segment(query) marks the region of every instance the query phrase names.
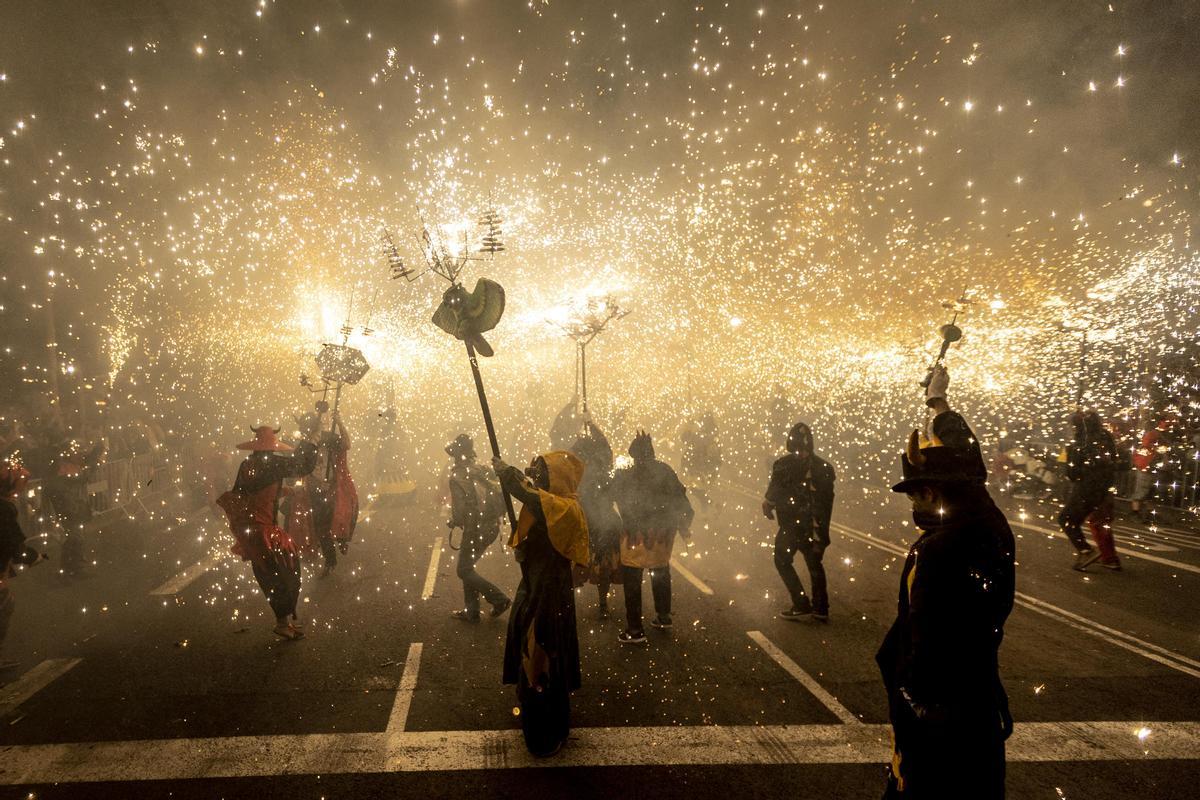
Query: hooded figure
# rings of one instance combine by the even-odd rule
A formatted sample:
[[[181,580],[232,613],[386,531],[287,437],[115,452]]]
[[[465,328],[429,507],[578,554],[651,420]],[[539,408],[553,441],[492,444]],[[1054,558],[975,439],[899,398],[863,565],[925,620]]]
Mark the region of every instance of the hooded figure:
[[[559,750],[569,734],[569,693],[580,687],[581,678],[572,571],[573,566],[586,567],[590,560],[587,522],[576,494],[585,469],[582,460],[568,451],[554,451],[536,457],[524,474],[496,458],[493,463],[502,486],[523,505],[510,541],[522,574],[510,615],[504,658],[503,683],[516,685],[522,729],[528,750],[535,756],[550,756]]]
[[[1074,568],[1081,571],[1097,560],[1106,568],[1119,571],[1120,563],[1115,548],[1111,531],[1111,523],[1113,516],[1113,489],[1115,485],[1118,460],[1117,448],[1112,436],[1104,427],[1099,415],[1092,411],[1073,413],[1071,419],[1074,429],[1074,439],[1067,452],[1068,474],[1071,485],[1068,499],[1058,518],[1059,524],[1075,549],[1076,557]],[[1082,534],[1082,523],[1087,520],[1096,548],[1087,543]]]
[[[226,511],[235,542],[230,551],[252,564],[253,573],[276,617],[275,634],[289,640],[304,638],[295,614],[301,585],[300,558],[293,540],[276,522],[285,479],[304,476],[312,471],[317,461],[317,447],[309,442],[300,442],[295,449],[277,440],[278,429],[265,425],[254,428],[255,439],[238,445],[238,449],[251,451],[240,467],[233,489],[222,495],[216,503]]]
[[[611,583],[622,580],[619,555],[620,545],[621,519],[615,510],[610,489],[613,478],[613,452],[603,432],[590,420],[585,423],[585,433],[575,441],[571,449],[584,463],[585,470],[579,496],[587,521],[590,541],[591,563],[589,581],[597,585],[599,596],[599,619],[609,619],[607,600]]]
[[[978,478],[978,455],[972,447],[955,447],[928,442],[925,448],[914,430],[901,463],[903,479],[892,491],[908,494],[920,536],[910,549],[901,574],[897,615],[876,656],[888,697],[895,746],[886,798],[1003,798],[1005,788],[1005,741],[1013,729],[1007,698],[999,676],[998,652],[1014,598],[1014,540],[1010,527]]]
[[[627,629],[618,637],[621,643],[642,644],[646,643],[642,612],[642,573],[649,568],[656,615],[651,624],[664,631],[671,628],[671,588],[669,564],[676,534],[681,533],[687,538],[694,512],[685,489],[673,468],[656,458],[651,437],[641,430],[628,449],[634,464],[617,472],[612,482],[612,494],[622,521],[620,552],[625,594]]]
[[[812,431],[806,423],[798,422],[789,431],[787,442],[788,453],[774,463],[762,507],[765,517],[778,521],[779,527],[774,546],[774,563],[791,597],[791,607],[780,612],[780,618],[796,621],[810,617],[819,621],[828,621],[829,604],[822,558],[830,540],[829,527],[833,508],[835,475],[834,468],[814,453]],[[813,594],[810,600],[793,565],[796,552],[803,554],[811,578]]]

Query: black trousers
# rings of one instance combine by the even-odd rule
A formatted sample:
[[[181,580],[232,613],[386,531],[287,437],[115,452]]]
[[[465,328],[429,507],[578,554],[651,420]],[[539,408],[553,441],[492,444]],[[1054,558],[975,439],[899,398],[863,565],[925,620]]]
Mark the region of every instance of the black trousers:
[[[629,630],[639,630],[643,629],[642,586],[643,568],[622,565],[622,570],[627,622]],[[649,568],[651,586],[655,610],[659,616],[669,616],[671,612],[671,578],[669,566]]]
[[[294,568],[288,566],[286,560],[278,556],[269,556],[260,563],[252,563],[254,575],[261,589],[277,619],[295,616],[301,586],[300,565],[298,556],[293,557]]]
[[[789,593],[794,607],[799,610],[812,610],[820,614],[827,614],[829,606],[825,573],[822,562],[823,550],[817,553],[813,543],[807,535],[802,535],[798,530],[789,528],[780,528],[775,539],[774,561],[775,566]],[[798,551],[803,555],[812,583],[812,597],[811,602],[793,565],[794,556]]]
[[[1076,484],[1071,487],[1071,491],[1067,501],[1060,513],[1058,519],[1059,524],[1076,551],[1087,551],[1090,547],[1082,533],[1082,524],[1105,500],[1107,492],[1093,489]]]
[[[481,576],[475,570],[475,566],[486,550],[488,539],[477,531],[464,531],[462,544],[457,558],[456,574],[463,584],[465,611],[473,618],[478,618],[480,614],[480,595],[494,606],[500,605],[508,599],[503,591]]]
[[[334,500],[332,492],[322,489],[316,489],[311,492],[310,499],[313,531],[318,540],[325,565],[329,567],[337,566],[337,547],[332,535],[332,527],[334,511]]]

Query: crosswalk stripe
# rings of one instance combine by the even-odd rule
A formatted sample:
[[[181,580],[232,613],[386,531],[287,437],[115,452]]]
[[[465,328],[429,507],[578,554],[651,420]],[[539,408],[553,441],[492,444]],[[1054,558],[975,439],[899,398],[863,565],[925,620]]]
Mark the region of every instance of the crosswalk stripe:
[[[119,781],[181,780],[289,775],[485,770],[493,769],[625,766],[821,764],[883,764],[890,758],[890,728],[886,725],[801,725],[681,726],[574,729],[566,747],[553,758],[535,759],[526,751],[519,730],[350,733],[0,746],[0,784],[9,785]],[[1019,723],[1007,744],[1008,762],[1076,762],[1170,760],[1196,761],[1200,755],[1200,722],[1167,722],[1091,721]]]
[[[387,732],[403,731],[407,723],[407,719],[413,697],[415,691],[423,645],[422,643],[411,643],[387,726]]]

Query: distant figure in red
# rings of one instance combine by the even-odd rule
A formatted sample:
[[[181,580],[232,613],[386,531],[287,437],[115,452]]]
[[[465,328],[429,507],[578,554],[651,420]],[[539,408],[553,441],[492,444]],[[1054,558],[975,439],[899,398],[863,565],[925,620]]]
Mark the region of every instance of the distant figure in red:
[[[16,500],[28,482],[29,474],[24,468],[10,461],[2,461],[0,465],[0,648],[5,641],[15,606],[8,581],[15,575],[14,567],[22,565],[28,566],[45,559],[46,555],[27,546],[20,526]],[[19,666],[16,662],[0,659],[0,670],[7,670]]]
[[[287,640],[297,640],[304,636],[296,614],[301,585],[300,558],[292,538],[276,523],[284,480],[312,473],[318,457],[316,445],[308,442],[300,442],[295,449],[277,440],[278,429],[265,424],[253,429],[256,439],[238,444],[238,449],[252,451],[240,466],[234,488],[222,496],[217,502],[227,513],[235,542],[230,551],[252,564],[254,574],[276,617],[275,634]]]
[[[1138,445],[1132,452],[1132,465],[1134,469],[1134,487],[1130,497],[1132,513],[1143,523],[1150,524],[1153,519],[1149,498],[1155,483],[1154,470],[1163,453],[1167,452],[1171,429],[1175,421],[1173,415],[1167,414],[1160,419],[1155,427],[1145,431]]]
[[[1059,524],[1075,549],[1075,569],[1082,571],[1090,564],[1098,560],[1102,566],[1112,570],[1120,570],[1120,562],[1115,549],[1111,527],[1113,516],[1113,492],[1119,460],[1116,443],[1095,411],[1080,412],[1072,415],[1071,420],[1074,427],[1074,441],[1068,449],[1068,477],[1071,482],[1071,490],[1066,504],[1059,515]],[[1096,547],[1089,546],[1082,534],[1082,524],[1085,520],[1088,524]]]

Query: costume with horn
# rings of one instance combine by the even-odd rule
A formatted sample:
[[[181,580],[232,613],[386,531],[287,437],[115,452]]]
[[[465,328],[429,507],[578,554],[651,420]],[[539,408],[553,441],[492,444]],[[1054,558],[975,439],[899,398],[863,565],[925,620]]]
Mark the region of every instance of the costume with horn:
[[[521,570],[521,580],[513,601],[507,634],[503,673],[504,684],[516,684],[523,734],[529,751],[537,756],[553,754],[564,743],[569,732],[569,693],[580,687],[581,679],[572,568],[588,566],[590,559],[587,523],[577,495],[585,464],[572,453],[555,450],[538,457],[529,471],[536,475],[531,483],[518,468],[503,465],[498,473],[502,484],[522,505],[518,523],[509,540]]]
[[[622,521],[620,553],[623,575],[628,633],[642,632],[642,571],[649,568],[658,623],[664,627],[670,625],[671,591],[669,563],[676,534],[689,529],[694,513],[685,489],[672,467],[656,458],[651,436],[640,430],[628,449],[634,464],[616,472],[612,484],[612,494]]]
[[[941,797],[1003,798],[1004,794],[1005,741],[1013,728],[1007,698],[999,676],[998,652],[1014,598],[1014,539],[1009,525],[980,480],[978,447],[956,447],[924,439],[914,430],[901,461],[902,479],[892,490],[920,496],[927,487],[936,492],[937,510],[914,508],[913,517],[921,534],[909,551],[901,576],[897,615],[876,656],[888,697],[895,746],[886,798]]]
[[[252,451],[240,466],[233,489],[222,495],[216,503],[226,511],[235,542],[230,551],[251,563],[256,578],[278,620],[294,619],[300,590],[300,558],[293,540],[276,522],[284,480],[305,475],[312,471],[317,459],[316,445],[300,442],[295,449],[277,439],[278,429],[265,425],[254,428],[255,439],[238,444],[238,449]]]

